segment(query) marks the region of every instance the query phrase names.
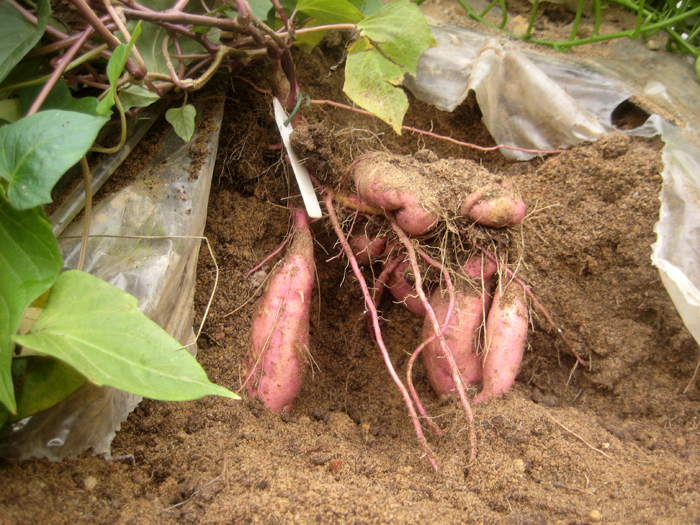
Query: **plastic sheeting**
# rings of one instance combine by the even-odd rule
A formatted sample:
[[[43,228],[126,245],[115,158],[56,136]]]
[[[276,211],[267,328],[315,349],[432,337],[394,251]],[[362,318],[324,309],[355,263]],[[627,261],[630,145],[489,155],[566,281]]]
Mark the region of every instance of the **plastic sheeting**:
[[[206,220],[208,199],[223,113],[223,98],[215,102],[210,99],[205,103],[217,105],[214,120],[216,131],[202,137],[197,129],[190,142],[185,144],[171,129],[166,133],[153,157],[132,184],[104,199],[93,209],[87,258],[83,269],[138,297],[140,310],[196,354],[192,328],[194,317],[193,301],[196,281],[196,266],[201,240],[193,238],[202,236]],[[95,454],[110,454],[110,444],[121,424],[140,401],[140,397],[109,387],[100,387],[88,382],[55,406],[15,424],[0,445],[0,454],[17,459],[46,457],[54,461],[76,456],[90,447]],[[74,268],[78,259],[83,220],[70,224],[59,240],[66,268]],[[202,157],[202,151],[189,149],[201,147],[201,139],[205,139],[204,163],[194,160]],[[137,236],[161,238],[115,238],[98,236]],[[199,116],[203,113],[204,104],[195,104]]]
[[[472,89],[475,93],[486,124],[496,143],[531,149],[551,150],[595,139],[607,133],[621,133],[612,125],[612,113],[619,104],[633,96],[659,106],[670,120],[685,123],[682,129],[654,114],[643,126],[624,133],[643,136],[661,135],[665,143],[662,154],[664,166],[659,220],[654,229],[657,234],[651,259],[684,322],[696,341],[700,344],[700,151],[698,147],[700,87],[683,59],[665,53],[655,54],[639,43],[622,40],[611,45],[612,50],[603,58],[584,60],[564,55],[553,56],[521,51],[513,42],[502,45],[490,37],[458,27],[446,25],[432,28],[438,46],[427,51],[421,59],[416,77],[407,78],[405,84],[418,98],[450,112],[463,101]],[[518,159],[532,158],[532,154],[502,150],[503,154]]]

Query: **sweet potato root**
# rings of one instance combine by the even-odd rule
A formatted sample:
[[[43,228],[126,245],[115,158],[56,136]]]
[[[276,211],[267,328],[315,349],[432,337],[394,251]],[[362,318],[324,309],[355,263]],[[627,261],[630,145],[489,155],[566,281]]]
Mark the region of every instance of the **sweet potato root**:
[[[288,411],[301,389],[308,350],[311,295],[313,289],[315,265],[313,255],[313,243],[305,210],[292,209],[292,215],[295,228],[294,237],[282,263],[272,276],[263,296],[256,305],[252,323],[251,339],[248,351],[245,376],[247,390],[251,396],[260,398],[269,409],[275,412]]]
[[[524,287],[512,281],[506,286],[501,286],[496,291],[486,325],[485,346],[483,364],[483,390],[474,398],[475,403],[487,401],[508,391],[511,387],[517,375],[524,351],[528,328],[528,311]]]
[[[501,182],[486,170],[469,161],[428,161],[415,158],[379,154],[359,161],[354,170],[354,177],[357,193],[361,200],[371,207],[393,213],[398,224],[409,235],[420,236],[433,231],[440,221],[457,215],[468,218],[484,226],[497,227],[514,226],[525,217],[525,204],[514,189],[509,185]]]
[[[496,270],[495,264],[488,262],[482,267],[479,259],[473,259],[464,266],[465,271],[478,285],[474,288],[465,283],[455,294],[454,310],[443,333],[448,347],[456,363],[463,382],[467,386],[480,382],[483,376],[481,358],[479,354],[479,335],[485,312],[489,310],[490,298],[488,291],[488,283]],[[423,349],[423,359],[429,381],[436,395],[452,394],[456,393],[451,369],[440,344],[435,340]],[[440,324],[444,324],[448,310],[449,298],[438,289],[431,294],[430,303]],[[427,318],[423,330],[423,339],[427,339],[433,335],[433,326]]]

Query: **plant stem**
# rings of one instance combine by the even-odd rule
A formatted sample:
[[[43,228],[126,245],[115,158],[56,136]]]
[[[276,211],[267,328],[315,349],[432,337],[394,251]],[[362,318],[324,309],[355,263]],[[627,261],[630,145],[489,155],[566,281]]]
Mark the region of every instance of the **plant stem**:
[[[125,144],[127,136],[127,127],[126,116],[121,102],[117,93],[115,91],[114,97],[114,101],[120,115],[121,131],[120,141],[117,145],[111,148],[102,148],[93,146],[89,151],[106,154],[112,154],[118,152]]]
[[[121,43],[102,22],[87,4],[82,0],[70,0],[85,18],[89,24],[100,36],[107,45],[112,49],[114,49],[121,44]],[[142,80],[145,75],[145,71],[143,71],[129,57],[125,67],[135,80]]]
[[[700,7],[693,8],[678,15],[659,21],[657,14],[644,9],[644,0],[641,1],[639,6],[627,0],[614,0],[614,1],[638,14],[637,24],[633,29],[602,35],[598,34],[600,23],[599,13],[600,9],[599,0],[595,0],[597,8],[596,15],[596,25],[592,36],[577,40],[560,41],[532,39],[530,37],[539,0],[534,0],[533,11],[526,33],[522,35],[515,34],[491,23],[478,14],[463,0],[459,1],[469,17],[512,38],[523,40],[534,43],[548,46],[561,51],[574,46],[583,45],[624,37],[632,39],[637,37],[641,33],[664,29],[689,53],[696,57],[700,56],[700,49],[693,48],[690,44],[673,30],[673,25],[691,18],[700,14]],[[658,21],[646,25],[640,22],[644,16],[649,16]]]
[[[209,16],[198,15],[182,12],[161,12],[140,10],[124,7],[123,12],[127,19],[141,20],[153,23],[157,23],[166,22],[170,23],[190,25],[210,27],[215,27],[227,31],[240,31],[243,29],[234,19],[222,18],[217,18]],[[71,0],[75,2],[81,0]]]
[[[50,75],[48,80],[27,112],[27,116],[34,114],[39,110],[63,73],[64,73],[74,56],[91,35],[93,31],[93,27],[88,27],[83,32],[81,36],[71,47],[58,62],[57,66]]]
[[[111,4],[111,0],[103,0],[104,5],[116,26],[118,27],[127,43],[131,42],[131,36],[125,25],[116,11]],[[132,46],[132,52],[136,61],[143,72],[147,74],[147,67],[137,48]]]
[[[65,69],[64,72],[69,71],[90,60],[101,54],[105,49],[106,51],[108,45],[104,44],[96,48],[71,62]],[[0,89],[0,93],[9,91],[25,87],[41,84],[47,81],[52,77],[53,73],[35,79],[6,86]]]

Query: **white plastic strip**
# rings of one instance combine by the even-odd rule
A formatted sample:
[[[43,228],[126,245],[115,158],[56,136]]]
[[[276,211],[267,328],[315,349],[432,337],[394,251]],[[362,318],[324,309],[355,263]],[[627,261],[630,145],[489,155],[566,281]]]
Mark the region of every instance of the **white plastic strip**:
[[[288,155],[309,217],[314,218],[320,218],[322,215],[319,203],[307,170],[304,165],[300,163],[290,144],[290,136],[293,130],[291,124],[285,126],[284,123],[288,116],[286,112],[283,108],[279,100],[275,97],[273,103],[275,118],[278,127],[286,150]]]

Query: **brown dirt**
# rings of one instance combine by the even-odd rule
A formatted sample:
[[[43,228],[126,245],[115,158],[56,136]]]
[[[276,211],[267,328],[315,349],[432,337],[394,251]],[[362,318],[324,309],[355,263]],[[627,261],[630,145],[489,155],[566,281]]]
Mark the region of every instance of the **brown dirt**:
[[[510,233],[524,248],[519,273],[592,367],[583,371],[539,312],[533,309],[528,349],[514,388],[505,397],[474,408],[480,457],[470,466],[465,419],[456,401],[434,397],[421,364],[415,372],[415,384],[426,408],[445,434],[427,436],[441,470],[435,474],[422,456],[405,406],[366,330],[359,288],[339,256],[335,238],[325,220],[314,224],[318,281],[311,327],[311,349],[315,362],[291,414],[273,415],[254,400],[235,401],[210,397],[189,403],[142,402],[113,441],[113,456],[133,455],[134,460],[108,461],[89,455],[55,464],[44,461],[0,462],[0,524],[53,523],[491,523],[495,524],[700,523],[700,446],[698,426],[700,392],[694,385],[684,394],[698,358],[698,347],[683,325],[649,260],[659,206],[659,140],[631,140],[621,135],[528,163],[511,163],[496,153],[483,154],[415,135],[393,136],[387,127],[373,119],[320,106],[303,111],[308,120],[335,129],[338,154],[348,159],[383,146],[397,154],[410,154],[427,147],[441,157],[469,158],[518,187],[530,209],[522,227]],[[256,287],[242,277],[276,247],[288,232],[288,216],[282,205],[291,185],[279,154],[266,148],[278,140],[270,114],[270,99],[238,81],[230,83],[206,233],[214,248],[222,276],[199,346],[199,359],[213,381],[238,391]],[[483,145],[492,144],[473,99],[449,115],[412,100],[407,124]],[[324,43],[312,56],[296,55],[305,94],[342,101],[342,72],[329,73],[342,57],[338,48]],[[420,341],[422,321],[389,301],[382,303],[383,332],[395,367],[403,376],[409,355]],[[200,317],[213,284],[213,267],[206,252],[201,252],[196,307]]]

